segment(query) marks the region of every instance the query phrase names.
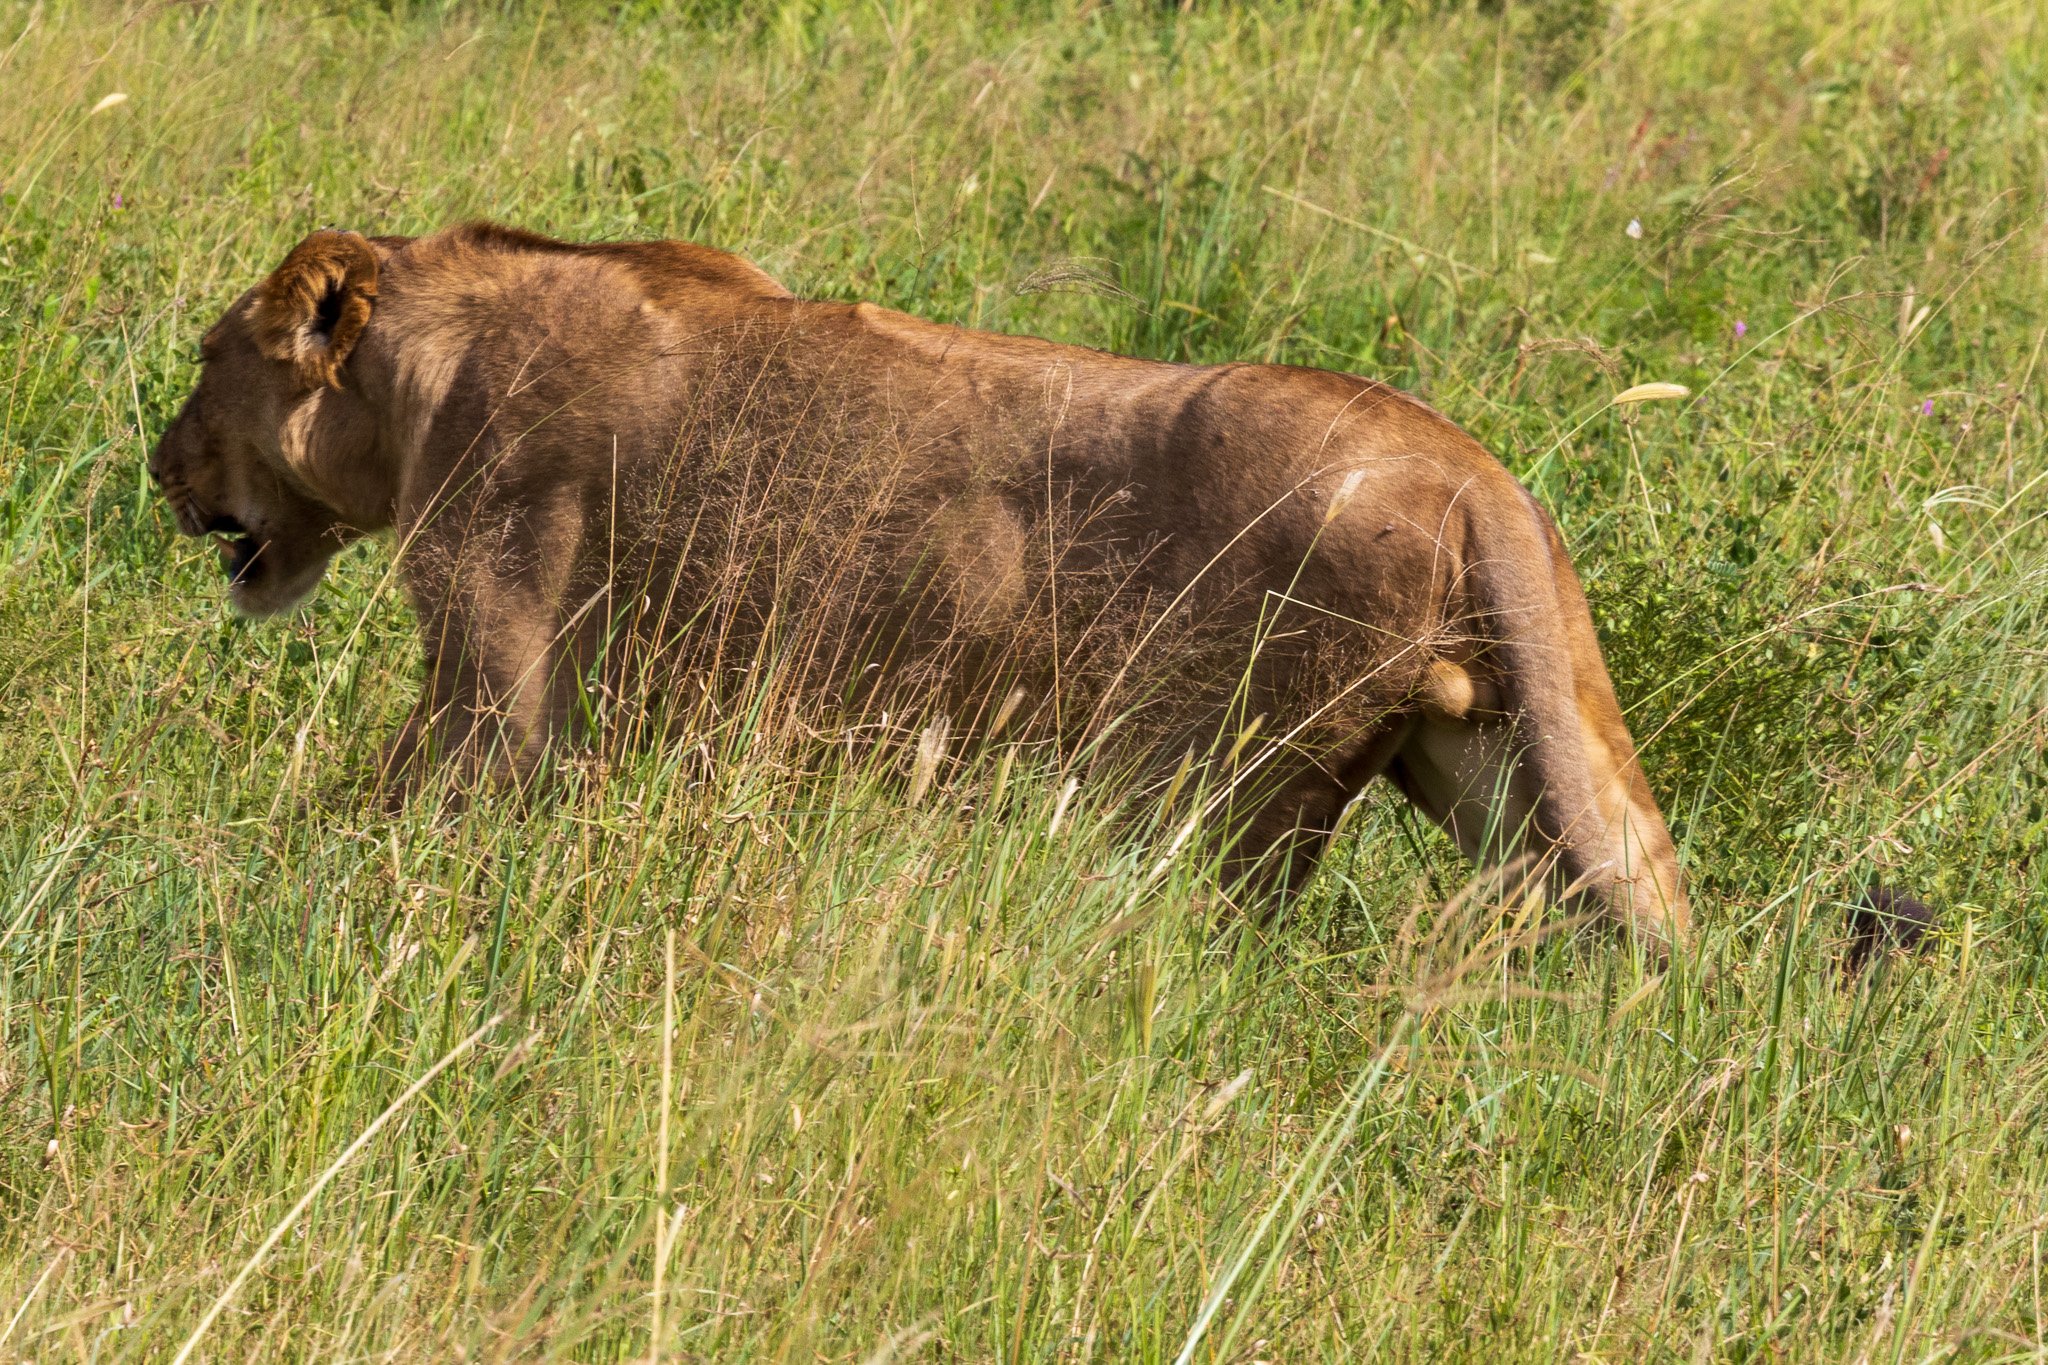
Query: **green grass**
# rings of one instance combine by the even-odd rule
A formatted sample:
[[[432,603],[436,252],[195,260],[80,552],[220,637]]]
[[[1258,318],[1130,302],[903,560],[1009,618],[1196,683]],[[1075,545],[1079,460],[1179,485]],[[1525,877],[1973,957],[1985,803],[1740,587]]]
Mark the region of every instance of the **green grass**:
[[[203,1324],[194,1360],[2042,1360],[2048,1193],[2048,912],[2037,889],[2048,839],[2047,14],[2035,3],[1696,0],[1363,6],[864,3],[296,7],[216,4],[0,11],[0,1331],[0,1358],[169,1360]],[[411,699],[415,646],[381,546],[352,550],[307,612],[282,625],[235,621],[206,547],[179,539],[146,484],[144,453],[194,375],[197,335],[313,226],[415,233],[474,214],[571,236],[687,236],[745,253],[800,290],[1177,360],[1269,358],[1375,374],[1416,390],[1477,434],[1556,509],[1584,572],[1620,691],[1683,849],[1703,930],[1696,954],[1661,977],[1609,939],[1557,935],[1468,896],[1445,841],[1371,797],[1309,900],[1263,933],[1234,922],[1198,863],[1119,836],[1115,795],[992,752],[945,764],[913,802],[915,737],[850,760],[793,739],[744,695],[721,696],[685,742],[580,773],[554,804],[385,819],[330,799]],[[1875,878],[1923,892],[1949,915],[1933,953],[1845,982],[1837,962],[1843,898]],[[1643,379],[1686,383],[1693,399],[1615,411],[1606,399]]]

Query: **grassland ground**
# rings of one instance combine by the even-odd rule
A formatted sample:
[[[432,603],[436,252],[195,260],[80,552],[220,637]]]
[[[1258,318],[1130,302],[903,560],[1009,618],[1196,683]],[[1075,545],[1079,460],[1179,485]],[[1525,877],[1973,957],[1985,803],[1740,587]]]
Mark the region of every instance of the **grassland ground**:
[[[2041,1360],[2048,1203],[2048,917],[2037,882],[2048,831],[2048,435],[2041,401],[2048,327],[2048,14],[2039,5],[1777,0],[1150,6],[1093,3],[269,6],[44,4],[0,10],[0,1358],[243,1360]],[[383,546],[354,548],[300,616],[255,626],[229,614],[210,550],[173,537],[143,457],[192,377],[202,327],[314,226],[411,233],[477,215],[573,237],[685,236],[744,253],[801,291],[1175,360],[1269,359],[1353,370],[1407,386],[1470,428],[1556,511],[1583,572],[1617,683],[1691,876],[1702,939],[1670,972],[1469,894],[1447,843],[1380,796],[1355,806],[1328,872],[1283,921],[1255,930],[1223,910],[1205,866],[1118,833],[1117,795],[1007,750],[919,759],[915,736],[846,754],[799,738],[744,687],[710,699],[678,741],[574,772],[556,801],[380,816],[334,795],[412,700],[417,645]],[[1915,888],[1946,911],[1933,951],[1848,979],[1838,966],[1843,900],[1871,880]],[[1614,393],[1644,380],[1686,384],[1690,398],[1616,408]]]

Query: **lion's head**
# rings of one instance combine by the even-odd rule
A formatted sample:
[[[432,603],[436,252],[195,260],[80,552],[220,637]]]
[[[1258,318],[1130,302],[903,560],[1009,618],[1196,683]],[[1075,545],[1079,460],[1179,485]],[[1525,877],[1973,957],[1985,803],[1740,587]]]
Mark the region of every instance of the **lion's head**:
[[[378,471],[376,421],[349,384],[347,364],[365,337],[374,308],[381,255],[391,248],[351,232],[322,230],[302,241],[270,277],[237,300],[201,340],[202,368],[197,386],[150,456],[150,470],[185,535],[215,535],[235,608],[257,617],[287,611],[314,590],[332,556],[352,540],[390,524],[390,493]]]

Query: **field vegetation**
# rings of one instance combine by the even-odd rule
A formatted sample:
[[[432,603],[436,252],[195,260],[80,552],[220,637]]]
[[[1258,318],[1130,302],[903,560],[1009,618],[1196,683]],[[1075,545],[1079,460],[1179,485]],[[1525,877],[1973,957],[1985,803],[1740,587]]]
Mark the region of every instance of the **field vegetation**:
[[[2039,4],[1758,0],[1111,4],[1090,0],[96,5],[59,1],[0,12],[0,1358],[26,1360],[1901,1361],[2046,1359],[2048,867],[2048,13]],[[677,743],[574,763],[556,799],[378,813],[348,787],[415,694],[417,635],[381,545],[353,548],[300,615],[257,625],[231,615],[211,549],[176,537],[144,457],[195,375],[197,336],[312,227],[413,233],[479,215],[574,238],[686,237],[744,253],[800,291],[1179,361],[1267,359],[1373,374],[1413,390],[1472,430],[1559,515],[1693,885],[1700,940],[1670,968],[1471,889],[1448,843],[1384,795],[1362,800],[1312,894],[1272,924],[1234,915],[1197,846],[1167,855],[1117,791],[1035,753],[819,743],[742,683],[710,694]],[[1845,901],[1874,880],[1913,889],[1945,912],[1929,953],[1841,967]],[[1685,384],[1684,400],[1613,406],[1642,381]]]

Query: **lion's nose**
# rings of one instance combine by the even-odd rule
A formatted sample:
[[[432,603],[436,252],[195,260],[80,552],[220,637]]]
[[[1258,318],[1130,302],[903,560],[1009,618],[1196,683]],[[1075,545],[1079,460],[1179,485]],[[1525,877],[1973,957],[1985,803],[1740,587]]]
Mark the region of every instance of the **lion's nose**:
[[[184,446],[194,442],[198,434],[194,426],[194,413],[197,398],[195,394],[161,432],[148,457],[147,468],[152,480],[160,486],[165,485],[169,476],[180,463],[180,453]]]
[[[155,483],[162,486],[173,463],[172,447],[179,433],[179,424],[174,422],[160,434],[158,441],[151,448],[147,461],[148,474]]]

